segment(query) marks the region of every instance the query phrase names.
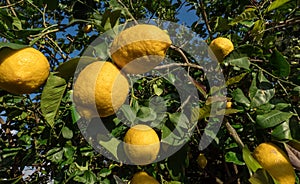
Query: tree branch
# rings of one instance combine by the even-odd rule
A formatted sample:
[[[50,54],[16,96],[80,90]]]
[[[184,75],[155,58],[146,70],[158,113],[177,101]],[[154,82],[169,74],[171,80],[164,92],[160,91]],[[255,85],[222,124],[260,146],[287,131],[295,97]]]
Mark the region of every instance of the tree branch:
[[[157,66],[153,69],[157,69],[157,70],[166,68],[179,66],[188,67],[196,68],[202,70],[203,70],[203,67],[200,66],[195,64],[189,63],[172,63],[170,64],[163,65],[159,66]]]
[[[11,3],[7,5],[1,6],[0,5],[0,9],[9,8],[14,6],[18,4],[23,2],[25,0],[21,0],[15,3],[12,3],[11,5]]]
[[[291,18],[293,19],[284,20],[286,21],[281,21],[277,23],[266,23],[266,26],[273,26],[275,27],[271,27],[262,31],[263,32],[272,31],[270,30],[277,29],[283,27],[285,27],[300,23],[300,19],[298,18]]]
[[[199,0],[201,11],[202,18],[204,19],[205,23],[206,26],[209,33],[209,36],[212,41],[213,36],[212,38],[212,31],[210,26],[209,23],[207,16],[207,14],[205,10],[205,6],[202,0]]]
[[[230,134],[237,143],[241,149],[242,147],[243,149],[244,145],[242,141],[236,131],[230,124],[228,121],[225,123],[225,125]]]

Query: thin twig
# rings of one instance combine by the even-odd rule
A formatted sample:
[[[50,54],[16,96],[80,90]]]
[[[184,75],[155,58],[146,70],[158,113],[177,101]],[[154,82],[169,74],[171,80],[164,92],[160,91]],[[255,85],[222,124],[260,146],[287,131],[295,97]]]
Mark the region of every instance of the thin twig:
[[[55,48],[59,48],[58,49],[61,54],[60,54],[65,61],[66,57],[63,52],[61,48],[59,46],[50,36],[46,35],[46,39],[47,38],[57,47]]]
[[[45,4],[44,8],[44,12],[42,13],[43,17],[43,24],[45,28],[47,27],[45,15],[46,15],[47,4]]]
[[[225,123],[227,130],[228,130],[230,134],[237,143],[241,149],[242,148],[244,147],[244,144],[237,133],[235,129],[231,126],[229,122],[228,121]]]
[[[138,24],[137,20],[135,19],[128,9],[125,5],[121,0],[118,0],[118,4],[119,3],[123,6],[127,13],[129,15],[136,25]]]
[[[187,105],[191,97],[191,96],[190,94],[187,98],[176,111],[177,112],[179,112],[181,108],[181,111],[184,107],[185,105],[186,107],[186,103]]]
[[[203,70],[203,67],[200,66],[195,64],[189,63],[172,63],[170,64],[163,65],[159,66],[155,66],[157,67],[153,68],[158,70],[167,68],[172,67],[179,67],[177,66],[188,67],[196,68],[202,70]]]
[[[297,87],[299,86],[289,81],[284,80],[274,75],[261,67],[256,64],[252,63],[251,62],[252,65],[258,68],[264,72],[265,73],[277,80],[287,84],[291,85],[295,87]]]
[[[190,63],[188,59],[182,50],[181,48],[180,50],[180,48],[173,45],[171,45],[170,48],[174,50],[175,50],[180,53],[186,63]]]
[[[259,31],[259,34],[263,32],[266,32],[271,30],[276,29],[283,27],[285,27],[293,25],[300,23],[300,19],[294,18],[290,19],[284,21],[281,21],[275,24],[278,24],[273,27],[271,27],[261,31],[260,33]],[[271,25],[269,26],[273,26],[274,23],[268,23],[270,24],[266,24],[266,26]]]
[[[10,9],[15,17],[18,17],[13,7],[14,6],[10,6]],[[7,4],[10,5],[11,5],[10,0],[6,0]]]
[[[202,18],[204,19],[205,23],[206,26],[209,34],[210,39],[212,40],[213,36],[212,38],[212,31],[210,26],[209,23],[207,16],[207,14],[205,10],[205,6],[202,0],[199,0],[201,11]]]
[[[18,4],[23,2],[25,0],[21,0],[15,3],[12,3],[11,5],[11,3],[7,5],[1,6],[0,5],[0,9],[9,8],[14,6]]]

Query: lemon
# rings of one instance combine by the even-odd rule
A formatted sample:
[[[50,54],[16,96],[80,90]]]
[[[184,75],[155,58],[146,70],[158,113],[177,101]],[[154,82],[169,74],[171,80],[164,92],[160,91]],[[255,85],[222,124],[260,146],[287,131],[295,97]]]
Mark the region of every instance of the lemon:
[[[209,50],[209,54],[212,58],[216,58],[220,62],[222,62],[225,57],[226,56],[231,52],[234,50],[234,46],[232,42],[227,38],[221,37],[219,37],[215,39],[210,43],[209,47],[211,50],[210,52]],[[212,50],[212,54],[211,52]]]
[[[83,28],[83,32],[86,33],[90,33],[92,31],[92,27],[94,27],[90,24],[86,24]]]
[[[294,184],[295,182],[295,173],[293,168],[286,154],[278,147],[275,144],[271,143],[261,143],[260,145],[256,147],[253,153],[254,158],[258,161],[263,168],[274,178],[280,182],[280,184]]]
[[[147,175],[149,174],[143,171],[141,171],[139,172],[134,174],[130,182],[130,184],[159,184],[159,182],[153,177],[149,175]]]
[[[14,94],[29,94],[33,92],[38,89],[45,82],[49,75],[50,67],[49,63],[46,57],[39,51],[33,48],[29,47],[24,49],[15,50],[8,48],[4,48],[0,50],[0,88]]]
[[[227,103],[226,101],[226,108],[229,109],[232,107],[232,102],[228,101]]]
[[[74,90],[73,97],[76,107],[78,111],[81,116],[87,119],[94,117],[106,117],[114,114],[120,107],[125,101],[127,97],[129,89],[129,85],[126,78],[120,71],[117,67],[110,62],[105,62],[97,61],[90,64],[83,69],[79,74],[74,84]]]
[[[124,30],[118,35],[115,38],[113,42],[110,50],[111,56],[116,65],[120,68],[129,73],[138,74],[144,73],[149,71],[159,64],[164,58],[167,50],[172,43],[168,34],[156,26],[152,25],[143,24],[139,24]]]
[[[199,166],[203,169],[205,168],[207,164],[207,160],[204,154],[202,153],[200,153],[197,158],[197,162]]]
[[[160,141],[158,136],[156,132],[150,127],[146,125],[140,124],[139,124],[130,128],[126,133],[124,139],[125,144],[124,145],[124,149],[127,156],[131,162],[137,165],[146,165],[155,161],[159,152],[160,148]]]

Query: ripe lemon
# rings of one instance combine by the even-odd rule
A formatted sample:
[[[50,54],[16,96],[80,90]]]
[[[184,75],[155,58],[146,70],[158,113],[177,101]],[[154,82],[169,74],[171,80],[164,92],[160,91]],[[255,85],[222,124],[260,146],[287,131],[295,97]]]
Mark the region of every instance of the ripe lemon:
[[[229,109],[232,107],[232,102],[228,101],[227,103],[226,101],[226,108]]]
[[[86,33],[90,33],[92,30],[93,26],[90,24],[86,24],[83,28],[83,32]]]
[[[153,177],[149,175],[147,175],[149,174],[143,171],[141,171],[139,172],[134,174],[130,182],[130,184],[159,184],[159,182]]]
[[[130,161],[134,164],[141,165],[145,165],[150,163],[156,160],[158,154],[160,149],[160,141],[158,136],[156,132],[150,127],[146,125],[140,124],[139,124],[130,128],[126,133],[124,139],[125,144],[124,145],[124,149],[126,154]]]
[[[199,166],[203,169],[205,168],[207,164],[207,160],[204,154],[202,153],[200,153],[197,158],[197,162]]]
[[[164,58],[167,50],[172,43],[168,34],[156,26],[152,25],[140,24],[126,29],[116,36],[113,42],[110,50],[112,59],[118,67],[129,73],[138,74],[144,73],[149,71],[159,64]]]
[[[221,37],[219,37],[215,39],[210,43],[209,48],[212,50],[208,52],[210,53],[209,54],[212,58],[216,58],[220,62],[222,62],[225,57],[226,56],[231,52],[234,50],[234,46],[232,42],[227,38]],[[212,54],[211,52],[211,51],[214,52]]]
[[[294,184],[295,182],[295,173],[293,168],[287,156],[280,148],[275,145],[271,143],[263,143],[258,146],[255,149],[253,153],[254,158],[258,161],[263,168],[273,177],[281,183],[279,184]]]
[[[36,90],[45,82],[49,75],[50,67],[49,63],[46,57],[39,51],[33,48],[28,47],[23,49],[15,50],[8,48],[4,48],[0,50],[0,88],[14,94],[30,94]]]
[[[115,113],[125,101],[129,90],[129,86],[128,82],[126,78],[120,71],[117,67],[110,62],[105,62],[97,61],[90,64],[83,69],[79,74],[74,84],[74,88],[73,99],[75,103],[76,107],[78,111],[81,116],[87,119],[94,117],[106,117],[111,115]]]

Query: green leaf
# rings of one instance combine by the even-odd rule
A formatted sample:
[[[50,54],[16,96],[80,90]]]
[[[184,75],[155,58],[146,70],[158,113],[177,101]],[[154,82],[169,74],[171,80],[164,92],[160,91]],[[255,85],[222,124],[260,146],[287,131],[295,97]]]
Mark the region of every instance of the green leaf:
[[[292,140],[292,137],[289,125],[289,121],[285,121],[274,128],[271,135],[279,140]]]
[[[116,137],[113,137],[107,141],[101,140],[99,142],[100,145],[102,146],[108,151],[117,159],[118,159],[118,148],[121,143],[121,141],[120,140],[115,138]]]
[[[269,102],[273,97],[275,93],[275,89],[262,90],[258,89],[256,93],[251,102],[251,106],[252,108],[257,107],[258,107]]]
[[[54,148],[48,151],[46,155],[46,157],[49,161],[50,160],[55,163],[59,163],[63,161],[62,159],[63,157],[63,153],[64,153],[63,149],[56,147],[58,148]]]
[[[258,114],[256,118],[256,122],[260,127],[264,128],[268,128],[273,127],[283,122],[284,121],[286,121],[291,118],[294,114],[291,112],[285,112],[277,110],[273,110],[266,114],[259,115]]]
[[[110,169],[106,168],[104,168],[100,170],[99,175],[101,177],[106,177],[110,175],[112,173]]]
[[[248,73],[245,72],[245,73],[240,74],[236,76],[230,78],[226,81],[226,85],[228,86],[234,84],[235,84],[241,81]]]
[[[258,46],[253,45],[249,44],[243,44],[245,45],[241,45],[235,49],[235,51],[242,54],[246,54],[249,57],[263,57],[263,50]]]
[[[184,115],[186,114],[179,112],[175,112],[177,113],[172,113],[168,114],[169,116],[170,121],[175,125],[176,125],[182,128],[186,128],[187,130],[189,121],[188,118]]]
[[[69,145],[65,145],[67,146],[63,147],[65,157],[68,159],[73,158],[73,156],[75,152],[75,151],[74,147],[73,147]]]
[[[273,180],[270,175],[265,171],[267,170],[262,169],[258,169],[251,177],[249,180],[250,183],[253,184],[274,184]]]
[[[251,31],[251,33],[254,37],[254,41],[261,41],[262,36],[263,37],[265,29],[265,25],[266,27],[264,20],[260,20],[262,19],[255,21],[254,25]]]
[[[124,105],[121,106],[121,110],[124,115],[127,121],[128,120],[130,122],[135,122],[136,118],[136,113],[138,112],[135,112],[135,109],[129,105],[124,104]]]
[[[65,126],[66,127],[63,127],[61,131],[62,131],[62,133],[63,137],[67,139],[71,139],[73,136],[73,131],[69,129],[69,128]]]
[[[154,93],[158,96],[159,96],[163,93],[163,89],[160,88],[156,85],[158,84],[153,84],[153,86],[152,86],[154,90]]]
[[[7,47],[12,49],[17,50],[24,48],[29,47],[28,45],[24,45],[13,43],[0,42],[0,49]]]
[[[13,21],[12,25],[18,29],[16,30],[22,30],[22,23],[17,17],[13,17]]]
[[[225,156],[225,161],[228,162],[235,163],[233,164],[240,165],[244,165],[245,163],[239,159],[237,154],[234,152],[230,151],[226,153]]]
[[[258,74],[254,73],[252,75],[252,80],[249,90],[249,98],[252,99],[253,99],[253,98],[257,92],[258,88],[257,89],[257,84],[256,79],[257,75]]]
[[[209,105],[204,105],[203,107],[199,108],[198,107],[193,109],[192,112],[192,122],[193,122],[204,119],[204,118],[209,117],[211,109],[211,106]]]
[[[248,20],[252,20],[256,18],[257,18],[256,8],[248,8],[244,10],[241,14],[234,18],[234,20],[233,20],[228,24],[230,25],[234,25],[243,21]]]
[[[255,172],[257,169],[262,168],[258,162],[254,158],[251,153],[247,146],[244,146],[242,150],[243,154],[243,159],[245,163],[246,164],[250,171]]]
[[[67,86],[65,79],[62,78],[51,72],[45,85],[41,96],[41,111],[47,122],[51,127],[53,127],[55,122],[55,117],[57,113],[62,99]]]
[[[57,75],[67,80],[72,77],[74,76],[76,70],[80,70],[89,64],[90,64],[96,60],[95,58],[86,56],[83,56],[79,58],[74,58],[67,61],[58,66],[59,67],[55,70],[59,73]],[[80,65],[79,63],[80,61]],[[78,66],[78,69],[77,68]]]
[[[250,62],[248,57],[241,57],[243,58],[232,59],[228,61],[230,65],[235,66],[241,68],[245,68],[243,69],[249,70]]]
[[[222,18],[224,17],[220,16],[218,17],[217,17],[214,29],[215,29],[216,33],[217,32],[227,31],[231,29],[229,28],[231,28],[229,24],[229,20],[226,18]]]
[[[238,102],[239,103],[243,104],[247,107],[251,106],[250,105],[250,102],[248,98],[244,95],[243,91],[239,88],[238,88],[231,93],[234,101]]]
[[[155,120],[157,116],[156,112],[152,109],[151,108],[142,106],[143,107],[140,107],[137,113],[137,117],[140,121],[145,122],[153,121]]]
[[[86,172],[85,170],[83,177],[85,178],[85,182],[83,183],[86,183],[93,184],[97,182],[97,180],[96,176],[92,171],[88,170]]]
[[[270,60],[271,66],[275,69],[274,74],[280,77],[287,77],[290,73],[290,66],[286,59],[284,57],[278,50],[274,50],[270,58]]]
[[[269,5],[265,11],[266,12],[264,13],[269,12],[273,10],[278,8],[284,4],[290,1],[291,0],[276,0],[274,1]]]
[[[70,108],[72,118],[73,124],[77,123],[77,122],[80,118],[80,116],[76,109],[76,108],[73,104]]]
[[[258,107],[267,103],[272,99],[275,94],[275,90],[270,82],[266,79],[262,73],[263,72],[259,72],[258,76],[256,79],[256,74],[257,73],[253,74],[253,78],[249,91],[249,96],[251,100],[251,102],[250,106],[253,108]],[[259,82],[258,85],[256,80],[258,77]]]

